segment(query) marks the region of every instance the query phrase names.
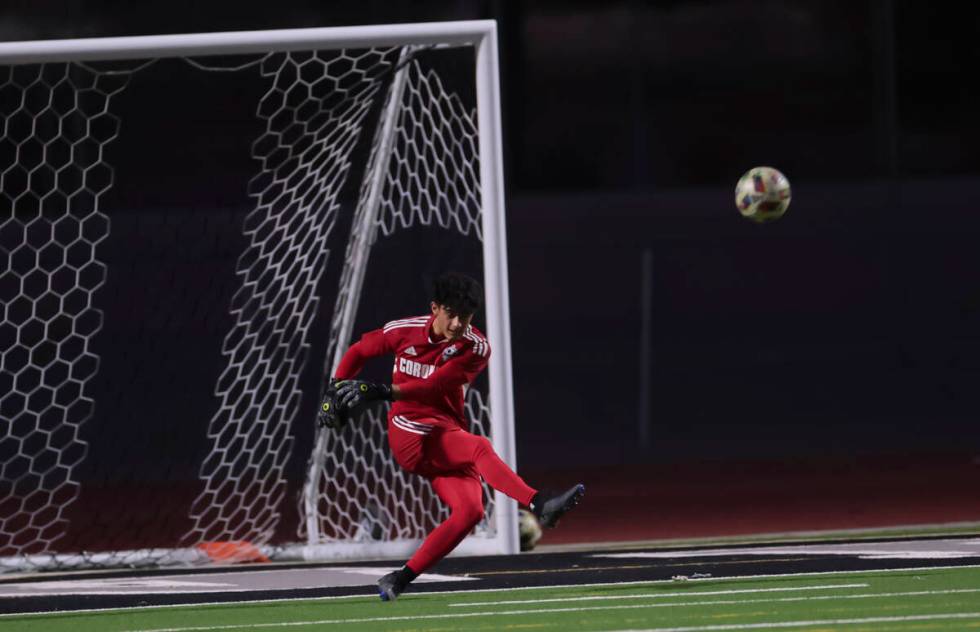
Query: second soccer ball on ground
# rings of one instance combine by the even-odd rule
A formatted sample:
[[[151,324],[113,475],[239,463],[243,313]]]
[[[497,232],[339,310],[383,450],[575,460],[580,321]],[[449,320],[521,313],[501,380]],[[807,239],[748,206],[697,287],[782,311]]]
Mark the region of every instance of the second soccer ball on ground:
[[[537,519],[533,513],[524,509],[519,509],[519,525],[520,547],[520,551],[528,551],[533,550],[543,534],[542,529]]]
[[[785,213],[791,200],[791,188],[788,179],[778,170],[772,167],[764,166],[759,166],[751,169],[740,178],[736,186],[735,199],[737,207],[742,216],[754,222],[761,223],[769,222],[777,219]]]

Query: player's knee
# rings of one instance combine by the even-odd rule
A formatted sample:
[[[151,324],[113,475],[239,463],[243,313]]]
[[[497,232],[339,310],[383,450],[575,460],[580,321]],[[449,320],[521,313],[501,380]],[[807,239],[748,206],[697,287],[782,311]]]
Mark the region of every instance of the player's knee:
[[[468,504],[457,507],[453,510],[453,514],[466,523],[471,528],[480,522],[483,518],[485,514],[482,504]]]

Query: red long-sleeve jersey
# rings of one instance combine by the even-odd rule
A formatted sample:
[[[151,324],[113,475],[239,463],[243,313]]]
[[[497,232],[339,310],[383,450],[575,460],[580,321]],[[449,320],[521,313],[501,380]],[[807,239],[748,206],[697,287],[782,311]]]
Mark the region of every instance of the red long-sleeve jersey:
[[[391,321],[381,328],[364,334],[359,341],[351,346],[342,358],[335,376],[340,379],[351,379],[359,373],[368,358],[394,353],[392,383],[400,388],[400,399],[393,403],[391,416],[397,415],[413,420],[424,420],[441,425],[455,425],[468,430],[468,421],[464,413],[464,389],[486,368],[491,350],[485,336],[474,327],[469,326],[461,338],[452,342],[447,339],[433,340],[431,327],[434,316],[429,315]]]

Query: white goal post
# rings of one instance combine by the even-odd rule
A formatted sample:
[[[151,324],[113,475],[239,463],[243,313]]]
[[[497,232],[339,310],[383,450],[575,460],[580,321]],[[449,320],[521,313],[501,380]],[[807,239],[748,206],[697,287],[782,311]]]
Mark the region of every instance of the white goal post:
[[[0,186],[0,259],[0,297],[8,306],[0,315],[0,358],[11,378],[0,386],[0,412],[8,430],[0,450],[0,571],[267,559],[327,559],[407,556],[440,518],[440,504],[425,482],[398,470],[386,449],[383,408],[369,410],[342,434],[311,429],[319,393],[312,375],[332,373],[346,347],[365,330],[417,312],[387,313],[392,279],[414,279],[413,295],[419,313],[428,305],[422,282],[448,263],[477,261],[485,288],[485,328],[493,348],[486,377],[467,392],[467,411],[474,431],[488,435],[505,463],[516,466],[496,22],[482,21],[0,43]],[[142,124],[136,92],[144,76],[172,59],[182,70],[165,75],[177,91],[185,71],[193,91],[200,73],[235,74],[243,96],[254,94],[255,136],[245,142],[257,174],[222,166],[216,180],[237,181],[252,207],[226,212],[238,225],[234,239],[215,233],[202,257],[216,261],[235,241],[241,248],[204,291],[200,272],[181,273],[185,262],[168,263],[168,292],[205,295],[203,307],[188,300],[188,322],[212,321],[214,357],[197,371],[209,383],[210,399],[188,397],[185,407],[136,420],[165,437],[171,422],[200,457],[192,496],[162,491],[159,512],[183,512],[168,536],[127,534],[121,547],[86,534],[85,520],[114,510],[80,506],[107,498],[137,504],[142,485],[175,485],[170,468],[108,470],[100,428],[117,428],[129,394],[156,396],[122,360],[126,334],[143,344],[161,333],[151,328],[116,333],[112,323],[155,320],[160,305],[141,313],[125,296],[126,240],[116,236],[152,215],[153,227],[173,226],[178,251],[189,236],[159,208],[131,208],[143,194],[127,194],[155,176],[140,172],[138,184],[126,184],[126,135]],[[457,551],[462,554],[517,553],[517,504],[486,487],[487,517]],[[209,124],[177,120],[173,136]],[[206,207],[194,224],[217,231]],[[161,370],[150,381],[186,379]],[[130,500],[118,497],[122,487],[136,491]],[[233,551],[214,556],[215,546]]]

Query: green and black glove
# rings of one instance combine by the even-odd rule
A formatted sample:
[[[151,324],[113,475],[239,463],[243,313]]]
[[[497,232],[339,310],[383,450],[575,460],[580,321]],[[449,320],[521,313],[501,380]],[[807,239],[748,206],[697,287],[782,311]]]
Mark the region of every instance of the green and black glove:
[[[318,426],[333,429],[340,429],[348,423],[349,419],[348,410],[343,407],[339,402],[336,386],[340,381],[330,380],[322,397],[317,416]]]
[[[354,379],[331,382],[336,389],[336,399],[344,411],[349,411],[367,402],[383,400],[392,401],[393,397],[392,386],[387,384]]]

